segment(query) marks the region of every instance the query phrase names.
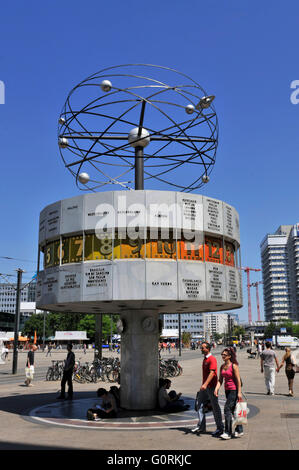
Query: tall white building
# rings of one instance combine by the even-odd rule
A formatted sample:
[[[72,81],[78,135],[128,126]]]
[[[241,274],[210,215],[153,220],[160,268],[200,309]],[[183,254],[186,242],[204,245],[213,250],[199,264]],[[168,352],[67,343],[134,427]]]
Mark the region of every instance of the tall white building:
[[[16,292],[17,284],[4,283],[0,283],[0,312],[11,313],[15,313],[16,309]],[[22,286],[20,298],[21,302],[35,302],[35,289],[37,283],[33,282],[27,285],[23,284]]]
[[[263,279],[264,303],[265,321],[274,321],[284,319],[299,320],[299,224],[293,225],[283,225],[278,228],[274,234],[267,234],[261,243],[261,255]]]
[[[229,317],[230,319],[230,323],[232,328],[238,321],[238,315],[233,313],[228,312],[226,313],[205,313],[205,330],[207,335],[211,336],[215,333],[222,334],[227,334],[229,330]]]

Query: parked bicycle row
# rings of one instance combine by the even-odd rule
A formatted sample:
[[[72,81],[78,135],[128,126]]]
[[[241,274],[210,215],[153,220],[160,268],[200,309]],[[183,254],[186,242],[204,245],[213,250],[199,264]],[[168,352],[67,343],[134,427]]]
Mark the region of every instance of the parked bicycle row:
[[[178,376],[183,374],[183,369],[176,359],[164,359],[166,360],[161,359],[159,364],[160,378],[165,378]]]
[[[95,383],[99,381],[120,383],[120,362],[119,358],[103,358],[94,360],[92,363],[86,362],[81,364],[80,361],[76,361],[73,373],[73,380],[78,383],[84,383],[91,382]],[[161,359],[159,362],[159,372],[160,378],[165,378],[178,376],[183,373],[183,369],[176,359]],[[64,364],[65,361],[52,361],[52,365],[48,369],[46,376],[46,381],[57,381],[62,379]]]
[[[120,360],[117,358],[103,358],[100,360],[95,360],[91,363],[86,362],[81,364],[80,361],[76,361],[72,379],[79,383],[93,382],[95,383],[99,381],[99,380],[111,382],[119,382]],[[62,379],[64,364],[65,361],[52,361],[52,365],[48,369],[46,376],[46,381],[57,381]]]

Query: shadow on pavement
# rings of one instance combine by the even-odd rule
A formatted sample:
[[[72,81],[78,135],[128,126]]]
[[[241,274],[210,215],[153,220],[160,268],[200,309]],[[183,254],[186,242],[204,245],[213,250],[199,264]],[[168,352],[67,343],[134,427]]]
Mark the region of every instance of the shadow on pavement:
[[[16,394],[0,398],[0,410],[6,412],[24,416],[31,416],[31,411],[37,408],[40,408],[39,416],[51,418],[82,419],[86,420],[86,413],[88,409],[93,407],[99,400],[96,395],[96,391],[83,391],[74,393],[74,400],[57,400],[58,392],[47,393],[21,394]],[[145,418],[153,416],[169,416],[169,414],[158,409],[148,410],[130,410],[120,409],[118,413],[118,418]],[[181,411],[176,413],[171,413],[172,416],[184,415],[186,413]],[[193,403],[193,399],[189,397],[185,399],[186,403]],[[193,407],[190,405],[191,410],[186,414],[189,414]]]

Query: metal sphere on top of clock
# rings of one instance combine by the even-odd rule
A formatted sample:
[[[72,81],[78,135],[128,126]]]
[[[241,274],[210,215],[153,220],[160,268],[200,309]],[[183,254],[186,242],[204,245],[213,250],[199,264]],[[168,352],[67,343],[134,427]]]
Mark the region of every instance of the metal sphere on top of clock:
[[[64,105],[59,119],[58,140],[61,155],[65,165],[75,178],[77,186],[84,191],[96,191],[109,185],[117,185],[127,189],[168,189],[170,185],[176,191],[192,192],[207,183],[215,162],[218,139],[218,125],[217,116],[213,105],[214,95],[208,95],[198,83],[186,75],[170,68],[145,64],[128,64],[106,68],[88,77],[71,90]]]

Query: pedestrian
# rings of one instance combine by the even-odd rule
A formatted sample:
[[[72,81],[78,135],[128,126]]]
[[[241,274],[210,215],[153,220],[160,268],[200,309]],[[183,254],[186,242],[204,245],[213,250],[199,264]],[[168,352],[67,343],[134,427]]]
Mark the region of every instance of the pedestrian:
[[[217,398],[218,396],[218,392],[224,380],[224,386],[226,398],[226,402],[224,407],[225,427],[225,432],[220,437],[225,440],[230,439],[233,437],[239,437],[243,435],[243,427],[240,425],[236,426],[235,432],[233,432],[232,420],[237,401],[242,401],[241,381],[237,359],[233,348],[226,348],[222,351],[221,355],[224,362],[220,369],[218,382],[214,393]]]
[[[75,363],[75,355],[72,350],[72,345],[70,342],[67,346],[67,350],[68,352],[67,357],[65,361],[62,380],[61,381],[61,392],[59,396],[56,398],[61,399],[65,399],[65,390],[66,382],[68,385],[68,395],[67,399],[72,401],[73,397],[73,388],[72,379],[73,371]]]
[[[279,367],[279,371],[283,366],[285,362],[285,373],[287,377],[288,382],[289,392],[288,396],[294,397],[293,389],[293,385],[295,374],[295,369],[296,363],[295,359],[291,353],[291,352],[290,348],[286,347],[285,349],[285,353],[282,359],[282,361]]]
[[[261,373],[264,373],[265,382],[267,390],[267,395],[274,395],[275,379],[275,361],[277,366],[276,372],[279,372],[279,365],[277,357],[275,353],[271,347],[271,342],[267,341],[265,344],[266,349],[262,351],[260,358],[261,358],[260,365],[261,363]]]
[[[29,345],[29,351],[27,355],[26,368],[26,376],[25,385],[28,386],[32,386],[32,382],[34,375],[34,347],[33,345]]]
[[[92,421],[96,420],[116,418],[118,410],[116,400],[114,396],[111,391],[107,391],[103,388],[99,388],[97,391],[97,395],[102,401],[101,405],[95,405],[94,408],[87,409],[87,419]]]
[[[168,393],[167,391],[171,385],[171,381],[168,379],[162,379],[159,390],[158,394],[159,408],[164,411],[169,413],[174,412],[184,411],[189,409],[190,407],[189,405],[185,405],[184,400],[180,398],[182,394],[180,393],[177,394],[174,390]]]
[[[50,343],[48,346],[46,357],[49,355],[51,356],[52,345]]]
[[[217,376],[217,360],[211,353],[211,345],[204,341],[201,346],[201,350],[204,357],[202,365],[202,385],[198,394],[198,416],[199,420],[197,426],[190,432],[197,433],[201,433],[206,432],[206,419],[204,411],[204,404],[210,401],[212,407],[214,419],[216,424],[216,430],[212,434],[213,437],[220,437],[223,433],[224,429],[221,411],[218,401],[218,397],[214,393],[218,381]]]
[[[86,345],[84,342],[83,349],[84,354],[86,354]]]

